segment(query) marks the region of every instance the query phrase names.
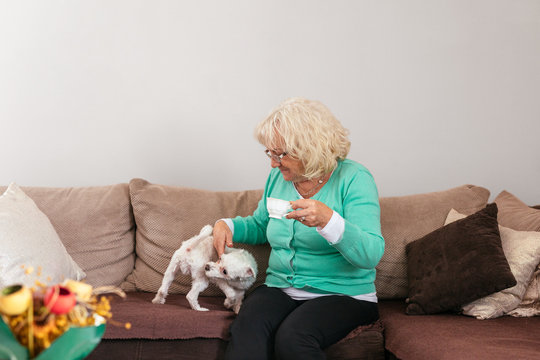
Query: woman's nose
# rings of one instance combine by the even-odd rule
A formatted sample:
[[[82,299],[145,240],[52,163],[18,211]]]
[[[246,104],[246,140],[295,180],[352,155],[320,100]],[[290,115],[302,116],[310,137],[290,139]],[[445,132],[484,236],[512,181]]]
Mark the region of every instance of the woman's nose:
[[[271,167],[274,168],[278,167],[282,164],[281,163],[277,161],[272,158],[271,159]]]

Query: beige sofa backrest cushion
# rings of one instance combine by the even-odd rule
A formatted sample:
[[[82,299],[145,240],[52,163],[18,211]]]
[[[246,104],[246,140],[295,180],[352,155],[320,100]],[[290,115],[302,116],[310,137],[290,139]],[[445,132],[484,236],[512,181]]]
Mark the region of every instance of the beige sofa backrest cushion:
[[[141,179],[133,179],[129,185],[135,220],[137,225],[136,238],[136,250],[137,256],[134,270],[122,285],[123,289],[128,291],[133,290],[156,292],[161,284],[166,269],[174,252],[180,247],[181,243],[199,233],[203,226],[209,224],[213,225],[220,218],[251,215],[262,195],[262,190],[256,190],[233,192],[217,192],[188,188],[153,184]],[[269,246],[250,246],[236,243],[237,247],[245,248],[253,254],[257,261],[259,268],[259,274],[254,287],[264,282],[265,272],[268,262]],[[191,279],[189,275],[184,275],[179,273],[169,289],[169,293],[187,294],[191,286]],[[212,284],[202,295],[214,296],[223,295],[221,291]]]
[[[87,274],[85,281],[93,286],[110,285],[118,286],[132,270],[134,265],[134,222],[130,204],[128,184],[119,184],[107,186],[71,188],[20,187],[33,200],[41,211],[48,217],[62,242],[73,259]],[[0,187],[0,193],[4,192],[6,187]]]
[[[448,190],[429,193],[395,197],[380,198],[382,235],[385,239],[385,251],[381,260],[377,267],[377,273],[375,283],[379,299],[406,298],[408,294],[407,267],[405,245],[443,226],[449,211],[453,208],[463,214],[469,215],[485,207],[490,194],[487,189],[472,185],[465,185]]]

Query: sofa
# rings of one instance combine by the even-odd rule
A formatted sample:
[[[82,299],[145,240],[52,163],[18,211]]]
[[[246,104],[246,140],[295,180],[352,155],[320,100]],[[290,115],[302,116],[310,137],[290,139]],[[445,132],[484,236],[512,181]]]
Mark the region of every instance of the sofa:
[[[377,268],[376,287],[379,300],[380,319],[372,325],[358,327],[343,339],[325,350],[328,359],[540,359],[540,268],[540,207],[530,207],[505,190],[494,199],[494,205],[487,206],[490,192],[481,186],[464,185],[447,190],[422,194],[381,198],[381,223],[386,250]],[[204,226],[224,217],[245,216],[252,213],[261,197],[262,190],[216,192],[185,187],[154,184],[142,179],[134,179],[127,183],[106,186],[67,188],[21,187],[23,191],[49,219],[70,256],[86,274],[85,281],[94,286],[116,285],[126,292],[126,298],[112,297],[113,321],[109,322],[102,341],[90,355],[88,359],[222,359],[227,343],[229,326],[236,315],[223,306],[223,295],[212,285],[202,293],[199,302],[211,311],[199,312],[190,309],[185,296],[190,287],[190,277],[179,274],[171,286],[166,304],[151,304],[171,257],[182,241],[195,235]],[[508,228],[520,236],[529,236],[527,274],[517,274],[510,260],[504,256],[503,230]],[[500,309],[496,298],[491,304],[498,312],[494,318],[485,319],[473,312],[465,315],[463,309],[469,304],[518,286],[518,294],[506,294],[513,302],[512,309]],[[260,270],[254,287],[263,283],[269,250],[268,246],[236,245],[254,254]],[[446,257],[457,256],[458,272],[427,263],[437,256],[423,254],[424,248]],[[461,219],[449,222],[450,211],[461,215]],[[455,255],[454,240],[465,253]],[[468,244],[462,244],[465,233],[471,235]],[[488,247],[494,251],[485,256],[481,252]],[[121,325],[127,322],[132,323],[129,330]],[[428,269],[418,275],[418,268]],[[412,263],[413,256],[421,257]],[[7,187],[0,187],[1,195]],[[478,244],[486,236],[486,243]]]

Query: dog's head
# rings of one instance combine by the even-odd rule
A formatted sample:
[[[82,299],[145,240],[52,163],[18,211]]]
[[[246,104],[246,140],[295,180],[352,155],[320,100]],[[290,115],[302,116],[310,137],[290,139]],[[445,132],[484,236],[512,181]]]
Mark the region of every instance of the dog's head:
[[[215,278],[224,279],[228,281],[243,281],[256,278],[257,272],[257,265],[250,255],[247,258],[243,250],[233,252],[225,253],[222,255],[220,260],[216,262],[208,262],[205,266],[205,273],[208,278]]]

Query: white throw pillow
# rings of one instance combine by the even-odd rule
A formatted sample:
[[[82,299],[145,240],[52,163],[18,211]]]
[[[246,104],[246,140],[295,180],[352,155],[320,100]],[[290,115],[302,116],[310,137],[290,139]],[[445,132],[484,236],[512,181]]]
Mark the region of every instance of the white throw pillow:
[[[508,228],[499,225],[502,247],[513,274],[516,280],[517,284],[512,287],[481,298],[463,306],[463,313],[481,319],[489,319],[499,317],[515,309],[520,303],[524,295],[536,267],[540,261],[540,232],[526,231],[518,231]],[[445,224],[467,217],[452,209],[448,215]]]
[[[67,279],[81,280],[86,276],[84,272],[73,260],[66,250],[49,219],[37,206],[32,199],[25,194],[16,184],[12,182],[0,199],[0,289],[10,285],[21,284],[33,286],[37,280],[47,285],[59,283]]]

